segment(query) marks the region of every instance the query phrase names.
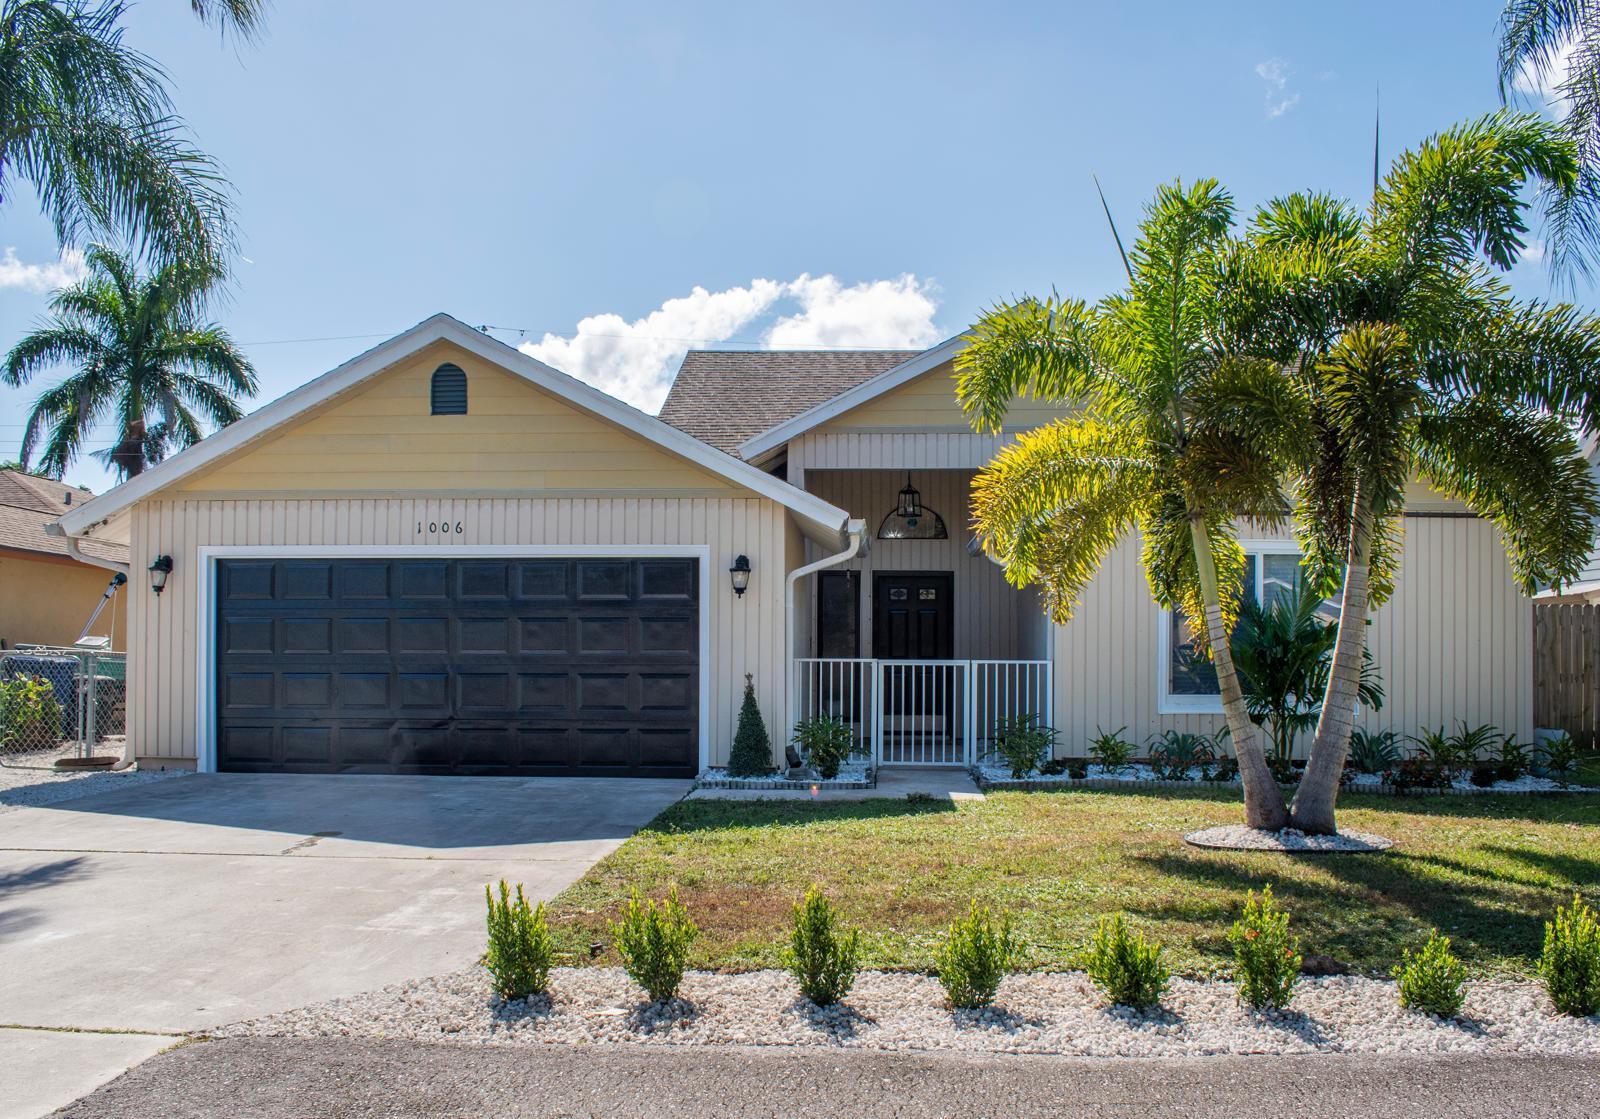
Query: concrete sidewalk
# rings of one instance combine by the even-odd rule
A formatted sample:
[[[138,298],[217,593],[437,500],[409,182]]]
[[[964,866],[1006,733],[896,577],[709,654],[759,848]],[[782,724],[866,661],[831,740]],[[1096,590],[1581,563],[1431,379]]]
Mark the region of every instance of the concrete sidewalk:
[[[709,1117],[726,1115],[855,1119],[866,1116],[1026,1119],[1147,1119],[1394,1119],[1447,1116],[1451,1119],[1509,1119],[1600,1114],[1600,1061],[1544,1058],[1317,1056],[1105,1061],[1035,1057],[968,1057],[833,1050],[812,1051],[631,1046],[470,1047],[411,1043],[237,1039],[189,1045],[148,1062],[63,1112],[74,1119],[159,1116],[163,1119],[294,1119],[312,1115],[329,1119],[452,1119],[469,1114],[519,1119],[571,1116]]]

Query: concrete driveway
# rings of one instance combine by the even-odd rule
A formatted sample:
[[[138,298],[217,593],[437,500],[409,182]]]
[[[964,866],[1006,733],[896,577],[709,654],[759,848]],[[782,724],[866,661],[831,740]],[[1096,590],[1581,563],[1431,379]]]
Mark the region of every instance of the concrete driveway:
[[[197,775],[0,815],[0,1025],[173,1035],[466,966],[483,950],[483,884],[503,878],[525,884],[532,899],[550,898],[689,789],[689,781],[261,775]],[[0,1029],[0,1067],[19,1073],[7,1054],[34,1053],[23,1065],[50,1059],[45,1034]],[[57,1104],[92,1088],[97,1076]],[[18,1114],[0,1098],[0,1116]]]

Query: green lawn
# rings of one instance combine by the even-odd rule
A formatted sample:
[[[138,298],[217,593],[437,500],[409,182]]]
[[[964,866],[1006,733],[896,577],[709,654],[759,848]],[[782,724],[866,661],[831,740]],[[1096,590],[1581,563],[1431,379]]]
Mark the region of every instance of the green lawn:
[[[1182,832],[1241,819],[1236,793],[1200,789],[1147,793],[1104,791],[993,793],[985,802],[918,804],[888,800],[847,803],[685,801],[671,808],[555,900],[550,911],[566,962],[587,962],[591,943],[609,943],[608,924],[632,890],[660,896],[673,882],[702,932],[693,957],[698,967],[741,969],[778,965],[792,903],[815,881],[865,930],[869,966],[928,970],[937,934],[973,897],[1014,914],[1035,968],[1065,968],[1100,915],[1122,910],[1166,944],[1173,966],[1188,975],[1215,972],[1228,957],[1225,933],[1249,889],[1269,884],[1293,915],[1307,953],[1326,954],[1370,973],[1386,973],[1403,945],[1413,945],[1437,924],[1477,974],[1526,974],[1539,950],[1543,920],[1577,888],[1594,904],[1600,901],[1600,795],[1401,798],[1348,795],[1341,800],[1341,826],[1388,835],[1399,847],[1385,856],[1297,856],[1199,851],[1181,843]],[[616,962],[608,948],[594,962]]]

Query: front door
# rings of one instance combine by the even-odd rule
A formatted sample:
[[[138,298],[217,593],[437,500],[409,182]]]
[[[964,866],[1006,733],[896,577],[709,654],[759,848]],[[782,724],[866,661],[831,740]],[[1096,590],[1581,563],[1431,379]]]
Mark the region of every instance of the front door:
[[[946,572],[933,573],[877,573],[874,580],[873,655],[878,660],[947,660],[953,656],[953,574]]]

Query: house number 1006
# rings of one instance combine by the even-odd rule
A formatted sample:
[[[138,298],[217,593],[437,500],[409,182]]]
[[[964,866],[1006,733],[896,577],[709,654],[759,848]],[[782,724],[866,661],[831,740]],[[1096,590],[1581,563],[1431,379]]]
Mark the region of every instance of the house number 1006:
[[[463,522],[457,521],[453,523],[448,521],[438,522],[425,522],[418,520],[416,530],[419,535],[425,532],[429,534],[461,534],[463,530]]]

